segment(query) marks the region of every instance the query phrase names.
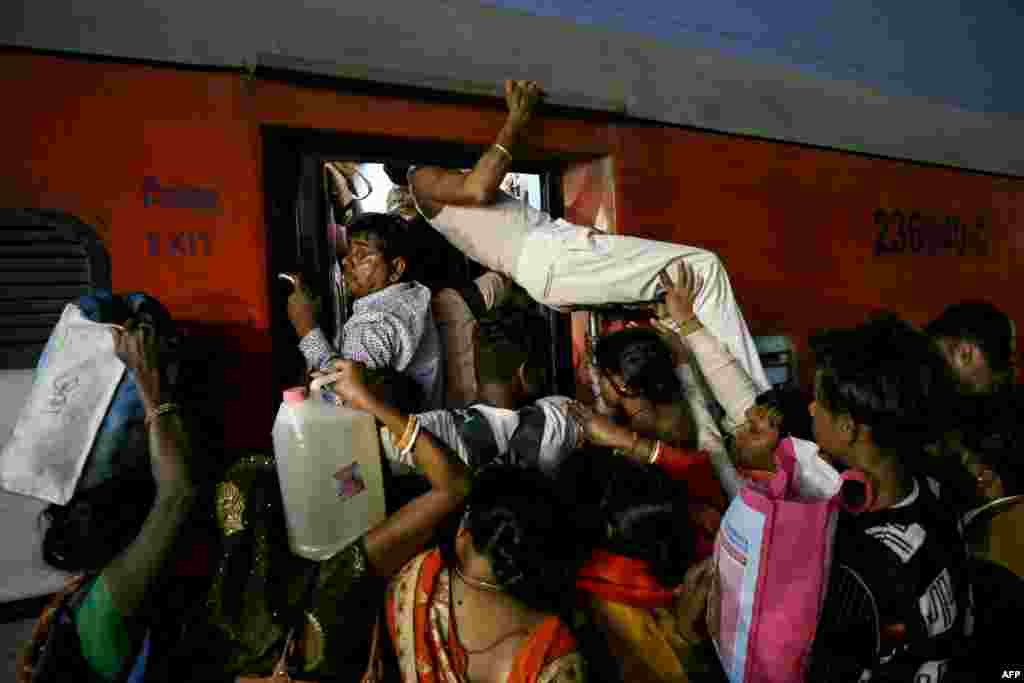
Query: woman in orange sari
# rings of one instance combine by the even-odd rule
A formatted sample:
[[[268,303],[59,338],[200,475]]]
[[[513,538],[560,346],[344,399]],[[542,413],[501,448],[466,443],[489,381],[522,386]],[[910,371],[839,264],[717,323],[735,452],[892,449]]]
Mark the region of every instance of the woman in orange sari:
[[[621,368],[603,381],[607,400],[616,398],[626,417],[622,424],[579,404],[570,404],[569,410],[592,444],[613,448],[621,457],[619,468],[635,468],[636,472],[603,477],[609,480],[639,479],[631,488],[604,485],[608,495],[601,512],[614,529],[617,519],[625,524],[616,537],[610,537],[582,568],[578,586],[592,596],[591,606],[622,669],[623,680],[666,683],[718,676],[714,655],[702,638],[696,606],[700,595],[681,578],[692,561],[690,586],[698,586],[707,577],[700,563],[709,556],[728,500],[715,455],[688,448],[671,439],[670,424],[659,425],[656,410],[644,410],[647,399],[639,378],[663,384],[670,375],[670,355],[652,331],[639,329],[616,333],[623,357],[612,367]],[[771,390],[748,400],[754,404],[742,412],[735,410],[737,400],[730,403],[734,417],[747,418],[735,431],[729,456],[741,478],[766,478],[772,465],[772,454],[780,438],[788,434],[808,435],[806,406],[794,392]],[[654,534],[647,542],[637,542],[643,526],[663,525],[674,514],[675,548],[660,547]],[[673,498],[657,486],[658,477],[684,485],[683,494]],[[683,536],[689,536],[689,545],[680,545]]]
[[[540,683],[585,681],[587,670],[569,622],[575,603],[574,579],[582,558],[570,507],[563,502],[540,472],[499,465],[482,471],[475,480],[466,511],[456,533],[437,548],[420,555],[406,565],[390,583],[386,603],[387,622],[404,683]]]
[[[714,668],[706,661],[710,652],[703,642],[694,591],[686,582],[687,572],[709,558],[720,519],[723,495],[706,455],[672,448],[668,457],[654,464],[638,463],[606,451],[580,452],[571,457],[560,470],[560,482],[565,490],[574,487],[576,500],[586,503],[582,513],[591,515],[604,528],[597,546],[577,576],[577,588],[588,597],[593,620],[602,630],[621,679],[633,683],[683,683],[693,679],[693,674]],[[617,428],[601,416],[593,416],[590,424],[601,422],[608,431]],[[695,569],[689,584],[697,583],[701,570]]]

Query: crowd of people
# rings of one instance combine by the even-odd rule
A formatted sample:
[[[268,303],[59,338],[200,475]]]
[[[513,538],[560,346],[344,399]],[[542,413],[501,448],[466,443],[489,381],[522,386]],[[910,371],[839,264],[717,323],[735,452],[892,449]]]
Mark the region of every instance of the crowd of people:
[[[142,319],[111,332],[147,411],[136,444],[148,454],[149,467],[129,477],[111,477],[47,512],[46,560],[80,576],[54,603],[19,663],[21,680],[184,681],[309,680],[426,682],[717,681],[726,679],[707,624],[715,594],[714,546],[725,510],[742,489],[773,477],[780,440],[790,437],[814,441],[830,468],[861,472],[858,512],[839,516],[833,561],[856,573],[875,602],[871,621],[828,593],[808,668],[808,681],[962,681],[1021,607],[1020,559],[982,553],[965,540],[963,519],[987,502],[1019,494],[1021,431],[1015,385],[1016,331],[1007,315],[983,301],[954,304],[922,330],[889,313],[811,337],[816,366],[812,396],[793,386],[770,387],[722,261],[704,249],[611,234],[547,216],[499,190],[543,92],[533,82],[506,83],[508,119],[495,141],[468,173],[432,167],[390,167],[401,197],[391,214],[359,214],[349,224],[341,267],[353,310],[333,341],[319,328],[312,296],[299,280],[287,308],[311,376],[329,376],[336,401],[373,415],[380,424],[389,516],[346,550],[319,564],[290,554],[272,458],[252,454],[215,472],[177,394],[159,329]],[[552,395],[550,329],[537,304],[561,310],[607,304],[650,307],[651,324],[631,324],[592,340],[587,360],[600,380],[599,403]],[[433,230],[488,271],[473,281],[432,290],[417,280],[416,231]]]

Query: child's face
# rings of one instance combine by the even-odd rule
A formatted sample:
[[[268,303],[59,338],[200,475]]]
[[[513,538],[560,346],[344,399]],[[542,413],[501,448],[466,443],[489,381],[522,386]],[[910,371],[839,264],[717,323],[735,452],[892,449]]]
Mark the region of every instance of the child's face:
[[[737,461],[741,466],[754,469],[769,470],[775,469],[773,455],[780,438],[782,415],[776,410],[767,406],[754,405],[746,411],[747,422],[737,429],[735,437],[735,453]]]

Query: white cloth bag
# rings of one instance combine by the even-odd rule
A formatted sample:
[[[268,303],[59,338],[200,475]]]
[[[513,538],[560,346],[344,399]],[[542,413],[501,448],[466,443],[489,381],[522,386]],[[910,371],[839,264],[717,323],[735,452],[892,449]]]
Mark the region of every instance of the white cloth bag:
[[[67,304],[40,357],[32,386],[10,437],[0,454],[0,488],[57,504],[66,504],[72,496],[96,436],[125,370],[125,365],[116,357],[110,325],[89,321],[75,304]]]

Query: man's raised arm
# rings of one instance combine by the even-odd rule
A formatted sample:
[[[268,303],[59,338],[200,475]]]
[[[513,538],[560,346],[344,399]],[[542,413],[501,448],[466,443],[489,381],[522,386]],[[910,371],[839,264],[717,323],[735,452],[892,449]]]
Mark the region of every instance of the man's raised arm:
[[[410,177],[411,189],[425,211],[434,214],[445,204],[464,206],[482,206],[493,202],[499,187],[512,161],[512,152],[532,116],[532,112],[543,93],[535,82],[507,80],[505,84],[505,95],[509,113],[505,123],[492,146],[487,149],[470,172],[466,173],[435,167],[418,167]]]

